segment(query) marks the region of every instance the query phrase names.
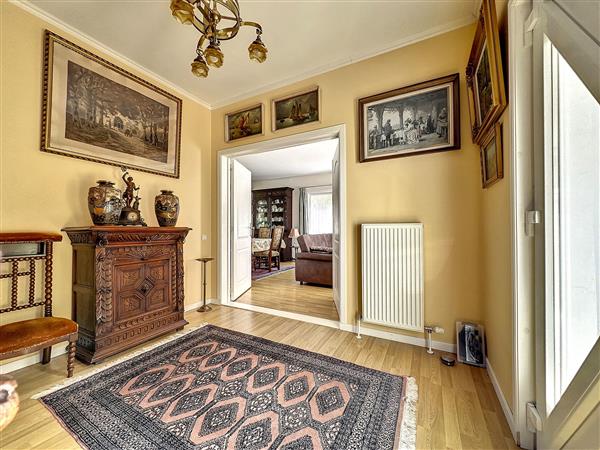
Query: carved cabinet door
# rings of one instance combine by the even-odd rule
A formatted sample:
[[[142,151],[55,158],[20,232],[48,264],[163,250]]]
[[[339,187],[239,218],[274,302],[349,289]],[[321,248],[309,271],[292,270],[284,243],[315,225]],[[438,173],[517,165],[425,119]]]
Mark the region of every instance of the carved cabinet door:
[[[171,259],[167,257],[163,259],[123,264],[116,264],[114,268],[115,279],[114,277],[115,324],[148,313],[167,308],[170,304],[171,270]]]

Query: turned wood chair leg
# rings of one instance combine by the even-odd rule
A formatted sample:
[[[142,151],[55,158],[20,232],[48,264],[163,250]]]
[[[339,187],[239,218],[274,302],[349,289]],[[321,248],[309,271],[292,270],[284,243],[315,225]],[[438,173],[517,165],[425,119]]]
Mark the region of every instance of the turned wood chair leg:
[[[76,349],[76,341],[71,341],[73,342],[69,342],[68,348],[67,367],[67,377],[69,378],[73,376],[74,364]]]
[[[277,256],[277,260],[276,258],[277,264],[277,269],[280,270],[280,265],[281,259],[280,261],[280,256]]]
[[[271,272],[272,268],[272,259],[271,255],[269,255],[268,260],[268,271]]]
[[[51,359],[51,355],[52,347],[50,346],[51,347],[44,348],[42,354],[42,359],[41,363],[43,364],[47,364],[49,363]]]

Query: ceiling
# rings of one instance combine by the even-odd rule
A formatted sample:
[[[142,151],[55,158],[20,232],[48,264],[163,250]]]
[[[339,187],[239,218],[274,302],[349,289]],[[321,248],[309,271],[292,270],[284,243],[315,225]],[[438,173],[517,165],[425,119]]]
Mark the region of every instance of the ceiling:
[[[337,147],[338,139],[331,139],[272,151],[241,156],[235,159],[252,172],[252,181],[259,181],[327,173],[332,171],[332,160]]]
[[[474,12],[480,0],[368,0],[358,1],[330,0],[317,2],[310,0],[287,1],[281,0],[240,0],[242,19],[259,22],[264,28],[263,40],[269,49],[267,62],[259,64],[248,59],[247,48],[256,35],[252,28],[246,26],[236,38],[221,44],[226,59],[222,68],[212,69],[207,79],[196,78],[190,71],[190,64],[194,57],[198,34],[192,26],[181,25],[171,17],[168,0],[24,0],[25,6],[65,24],[74,31],[86,36],[155,75],[172,86],[210,107],[219,107],[252,95],[348,64],[466,24],[475,20]]]

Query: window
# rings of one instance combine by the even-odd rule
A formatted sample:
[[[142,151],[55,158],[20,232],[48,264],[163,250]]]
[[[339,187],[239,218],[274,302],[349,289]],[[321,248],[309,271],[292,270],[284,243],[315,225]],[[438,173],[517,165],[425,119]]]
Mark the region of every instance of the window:
[[[332,193],[331,188],[315,188],[308,192],[307,199],[308,209],[308,234],[313,234],[332,233],[333,229],[333,214]]]
[[[552,151],[552,196],[551,196],[553,256],[551,306],[554,333],[552,346],[554,354],[553,368],[548,371],[554,378],[552,407],[560,398],[590,352],[600,334],[600,106],[581,80],[555,47],[551,46],[550,59],[551,73],[552,112],[550,116]]]

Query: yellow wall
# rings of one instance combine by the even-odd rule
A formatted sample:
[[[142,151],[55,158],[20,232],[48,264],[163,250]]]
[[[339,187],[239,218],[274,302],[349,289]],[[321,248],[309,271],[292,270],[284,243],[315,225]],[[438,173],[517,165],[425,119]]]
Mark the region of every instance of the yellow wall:
[[[41,152],[39,148],[42,88],[43,32],[47,28],[72,41],[81,44],[77,39],[13,5],[3,1],[1,5],[1,81],[0,200],[0,231],[42,231],[59,232],[62,227],[89,225],[91,221],[87,209],[87,189],[99,179],[119,180],[120,168]],[[158,226],[153,211],[154,196],[163,188],[173,189],[180,198],[181,212],[178,225],[193,227],[185,244],[185,295],[187,304],[200,301],[200,264],[193,260],[210,251],[211,225],[210,196],[211,186],[210,147],[210,111],[192,100],[183,97],[181,153],[181,177],[177,180],[161,176],[132,172],[137,184],[141,185],[142,213],[149,225]],[[56,316],[71,317],[71,246],[65,234],[63,240],[55,246],[54,271],[54,312]],[[37,311],[29,310],[0,315],[1,322],[20,320],[33,317],[42,312],[37,307]],[[83,46],[123,67],[121,63],[84,44]],[[125,68],[152,82],[152,78],[125,66]],[[6,287],[2,286],[2,305],[6,300]],[[208,234],[209,241],[201,241],[201,234]]]
[[[481,188],[478,148],[471,143],[464,73],[474,32],[473,25],[311,78],[301,82],[211,112],[189,99],[183,98],[181,179],[177,180],[135,172],[136,181],[142,186],[143,214],[151,226],[157,224],[151,207],[153,198],[160,188],[172,188],[179,196],[183,205],[179,223],[193,228],[185,245],[186,304],[200,299],[200,266],[193,259],[201,255],[216,254],[217,219],[216,154],[220,149],[342,123],[347,126],[347,249],[349,273],[347,289],[349,306],[346,322],[353,322],[358,310],[360,292],[359,225],[364,222],[383,221],[419,221],[425,223],[426,322],[443,326],[447,332],[437,340],[454,343],[454,321],[463,319],[484,322],[488,336],[489,357],[507,400],[512,400],[511,370],[510,229],[508,169],[509,164],[508,127],[505,127],[505,179],[483,192]],[[90,224],[86,203],[87,188],[100,178],[118,179],[120,169],[39,152],[43,29],[48,28],[77,43],[77,39],[6,2],[1,3],[1,39],[2,87],[0,231],[30,230],[59,231],[62,227]],[[462,149],[458,150],[361,164],[357,162],[357,100],[362,97],[456,72],[460,73]],[[317,84],[322,89],[322,122],[272,133],[270,130],[270,99]],[[265,104],[265,135],[227,145],[223,138],[223,117],[225,113],[260,101]],[[71,251],[67,237],[55,247],[55,315],[68,317],[70,313]],[[216,297],[216,263],[209,271],[209,297]],[[0,320],[17,320],[31,316],[32,311],[1,316]],[[209,240],[201,241],[201,234],[206,234]],[[137,73],[151,82],[151,76]],[[82,44],[96,53],[102,53]]]
[[[511,267],[512,249],[511,236],[510,173],[511,166],[510,117],[508,107],[501,118],[503,128],[504,178],[487,189],[482,191],[481,204],[481,238],[483,321],[486,328],[488,359],[497,379],[504,396],[511,408],[513,400],[513,385],[512,380],[513,362],[512,358],[513,340],[512,280]],[[507,30],[507,1],[496,1],[501,42],[506,56]],[[507,82],[508,66],[504,63],[504,74]]]
[[[347,133],[347,249],[349,274],[347,288],[349,309],[345,321],[354,322],[360,296],[359,225],[366,222],[423,222],[425,227],[425,322],[444,326],[447,334],[436,336],[439,340],[451,343],[455,341],[455,321],[461,319],[481,321],[480,214],[481,185],[478,148],[471,143],[464,73],[474,33],[474,26],[467,26],[452,32],[314,77],[299,83],[212,111],[212,137],[213,167],[219,150],[290,134],[345,123]],[[460,75],[460,95],[462,146],[461,150],[364,163],[357,163],[357,100],[362,97],[458,72]],[[310,86],[320,85],[322,96],[322,123],[305,125],[272,133],[270,129],[270,99]],[[226,145],[223,135],[224,114],[260,101],[265,104],[265,135]],[[216,218],[216,188],[213,192],[213,213]]]

